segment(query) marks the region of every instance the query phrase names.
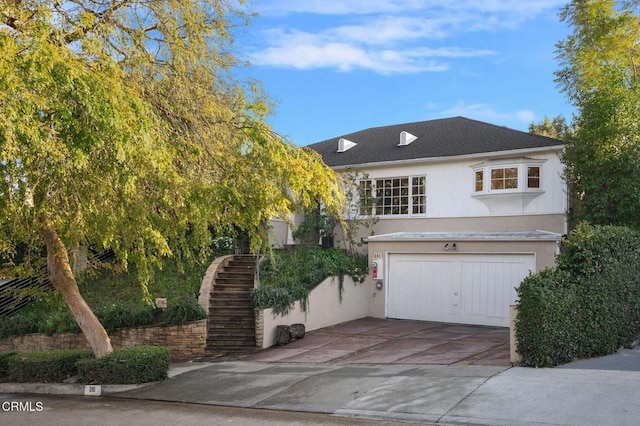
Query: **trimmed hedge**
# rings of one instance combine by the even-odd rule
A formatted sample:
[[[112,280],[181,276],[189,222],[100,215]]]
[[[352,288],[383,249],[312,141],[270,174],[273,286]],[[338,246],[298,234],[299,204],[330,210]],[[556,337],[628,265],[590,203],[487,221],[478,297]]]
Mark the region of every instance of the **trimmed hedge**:
[[[624,346],[629,346],[637,339],[640,332],[640,233],[629,228],[612,226],[593,226],[583,222],[572,232],[564,243],[555,267],[527,277],[518,288],[518,315],[516,322],[517,351],[521,356],[521,364],[525,366],[544,367],[559,365],[575,359],[600,356],[612,353]]]
[[[123,348],[115,351],[100,359],[82,359],[76,363],[80,383],[95,384],[135,384],[159,381],[167,379],[170,360],[170,353],[169,348],[160,346],[146,346],[142,345],[129,348]]]
[[[22,383],[40,383],[61,382],[68,378],[77,375],[76,362],[81,359],[90,358],[94,356],[91,350],[54,350],[50,351],[43,351],[15,354],[7,359],[7,371],[10,380]]]

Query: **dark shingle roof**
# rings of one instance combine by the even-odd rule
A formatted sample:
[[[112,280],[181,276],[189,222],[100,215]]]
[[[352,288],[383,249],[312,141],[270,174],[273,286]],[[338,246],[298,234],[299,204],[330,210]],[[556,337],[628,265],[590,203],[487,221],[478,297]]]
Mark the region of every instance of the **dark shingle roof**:
[[[561,140],[532,134],[462,117],[450,118],[372,128],[340,136],[310,145],[310,147],[321,155],[328,166],[341,166],[414,159],[446,157],[482,153],[558,146],[564,144]],[[410,145],[398,146],[402,130],[418,137]],[[340,137],[359,144],[344,152],[337,152]]]

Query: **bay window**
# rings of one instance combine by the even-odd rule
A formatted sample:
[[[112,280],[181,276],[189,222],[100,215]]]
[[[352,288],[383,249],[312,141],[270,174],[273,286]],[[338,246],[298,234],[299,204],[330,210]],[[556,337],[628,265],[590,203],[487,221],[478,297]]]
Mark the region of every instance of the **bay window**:
[[[474,194],[478,196],[494,194],[501,194],[529,192],[542,192],[542,164],[545,160],[539,160],[524,158],[518,159],[493,160],[472,166],[474,179]]]

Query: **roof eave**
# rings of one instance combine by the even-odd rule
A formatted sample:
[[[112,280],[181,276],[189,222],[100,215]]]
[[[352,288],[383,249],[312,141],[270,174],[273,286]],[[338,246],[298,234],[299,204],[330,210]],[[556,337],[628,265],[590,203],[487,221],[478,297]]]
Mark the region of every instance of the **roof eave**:
[[[565,144],[559,145],[511,150],[495,151],[451,156],[447,156],[424,158],[420,158],[396,160],[375,162],[347,164],[344,165],[328,166],[335,170],[343,170],[355,168],[360,169],[364,169],[374,167],[390,167],[402,164],[438,163],[440,162],[470,160],[480,158],[508,156],[518,156],[526,154],[533,154],[543,152],[561,151],[565,148]]]
[[[368,237],[364,241],[368,243],[377,242],[402,242],[435,241],[459,241],[492,242],[536,242],[553,241],[558,242],[564,239],[563,235],[553,232],[540,230],[529,232],[511,232],[507,231],[503,232],[447,232],[437,233],[427,232],[423,233],[405,232],[399,232]]]

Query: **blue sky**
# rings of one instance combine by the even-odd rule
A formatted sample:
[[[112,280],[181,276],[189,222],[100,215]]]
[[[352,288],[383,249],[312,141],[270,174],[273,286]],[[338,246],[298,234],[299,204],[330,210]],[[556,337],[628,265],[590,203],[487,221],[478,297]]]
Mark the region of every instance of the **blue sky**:
[[[530,122],[561,114],[570,120],[573,109],[556,87],[553,72],[559,68],[554,45],[569,33],[567,26],[559,21],[558,10],[566,1],[551,0],[257,0],[250,7],[260,15],[235,39],[241,54],[253,64],[248,73],[261,82],[276,103],[274,115],[268,119],[276,131],[299,145],[305,145],[371,127],[457,116],[463,116],[526,131]]]

